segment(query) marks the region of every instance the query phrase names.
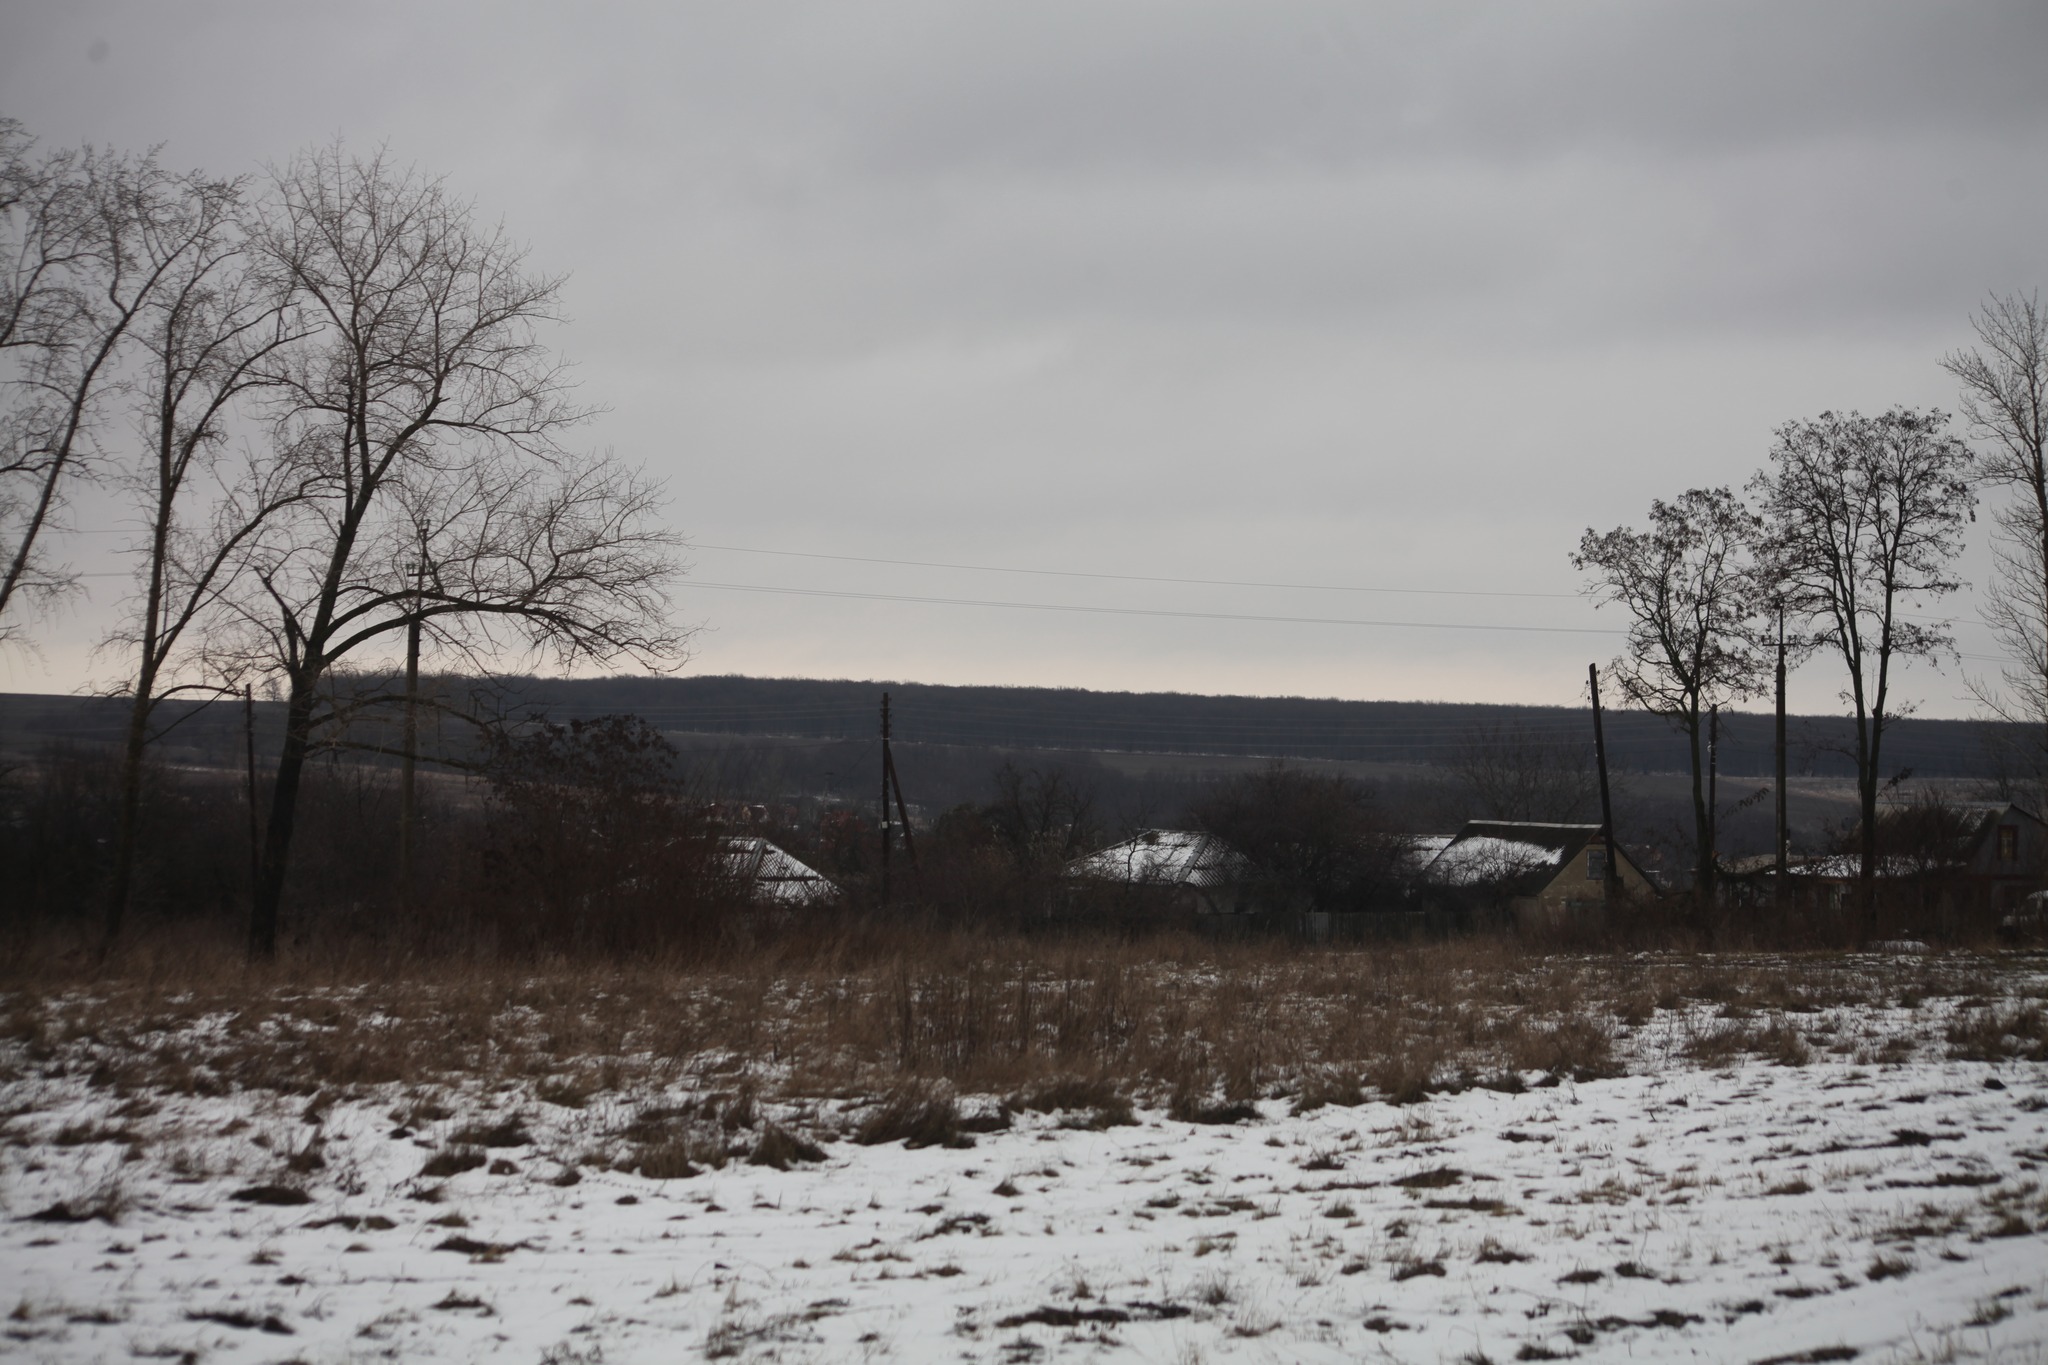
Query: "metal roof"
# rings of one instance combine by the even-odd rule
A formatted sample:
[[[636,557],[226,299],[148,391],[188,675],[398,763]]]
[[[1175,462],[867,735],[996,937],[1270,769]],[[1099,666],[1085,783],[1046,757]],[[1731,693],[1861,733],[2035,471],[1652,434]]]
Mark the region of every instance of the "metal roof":
[[[1121,882],[1147,885],[1207,887],[1243,880],[1250,872],[1248,860],[1214,836],[1201,831],[1146,830],[1131,839],[1075,860],[1063,873],[1070,878]]]
[[[839,892],[836,884],[766,839],[759,837],[729,837],[723,841],[729,865],[735,875],[751,883],[757,899],[783,905],[808,905],[828,899]]]

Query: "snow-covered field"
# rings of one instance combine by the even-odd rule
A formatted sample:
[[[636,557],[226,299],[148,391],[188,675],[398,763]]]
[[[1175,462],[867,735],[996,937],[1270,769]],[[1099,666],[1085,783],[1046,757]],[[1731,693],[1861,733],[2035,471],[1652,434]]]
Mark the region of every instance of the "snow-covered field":
[[[847,1141],[867,1102],[855,1097],[760,1102],[740,1147],[776,1122],[827,1139],[822,1158],[778,1168],[739,1160],[668,1180],[620,1171],[602,1157],[621,1132],[663,1117],[652,1096],[551,1105],[523,1083],[484,1081],[438,1108],[395,1085],[308,1097],[253,1090],[198,1095],[97,1086],[87,1066],[13,1057],[0,1101],[0,1281],[10,1302],[0,1356],[43,1360],[624,1362],[726,1357],[794,1361],[1274,1360],[2048,1360],[2048,1063],[1951,1060],[1940,1039],[1959,1002],[1848,1006],[1796,1022],[1834,1037],[1915,1039],[1877,1059],[1816,1048],[1804,1065],[1686,1055],[1705,1025],[1686,1010],[1661,1010],[1625,1033],[1622,1077],[1573,1083],[1528,1073],[1521,1093],[1473,1087],[1400,1107],[1377,1101],[1300,1112],[1274,1098],[1237,1123],[1188,1124],[1140,1106],[1134,1124],[1088,1129],[1077,1114],[1020,1112],[963,1148]]]

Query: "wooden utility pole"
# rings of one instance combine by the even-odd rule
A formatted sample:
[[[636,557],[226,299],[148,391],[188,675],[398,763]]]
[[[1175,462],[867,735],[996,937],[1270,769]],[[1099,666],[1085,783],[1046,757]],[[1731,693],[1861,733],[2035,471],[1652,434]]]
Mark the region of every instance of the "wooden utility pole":
[[[893,763],[893,754],[885,743],[884,758],[887,779],[894,789],[895,807],[899,816],[905,848],[915,877],[919,873],[911,824],[902,792],[900,780]]]
[[[891,837],[891,822],[890,799],[893,768],[889,751],[890,729],[890,701],[888,693],[884,692],[881,697],[880,726],[882,757],[882,777],[880,811],[881,846],[880,851],[880,876],[881,899],[884,905],[890,901]]]
[[[1778,605],[1778,632],[1775,689],[1775,770],[1774,901],[1781,910],[1789,902],[1787,755],[1786,705],[1787,662],[1783,604]]]
[[[426,566],[423,556],[408,566],[414,581],[413,607],[407,627],[402,753],[398,875],[400,901],[402,905],[410,906],[412,893],[416,794],[418,673],[421,639],[420,611]]]
[[[1602,819],[1601,830],[1605,853],[1604,891],[1610,901],[1618,898],[1621,888],[1617,849],[1615,841],[1607,758],[1604,742],[1604,734],[1597,669],[1597,665],[1589,664],[1589,682],[1592,707]]]
[[[882,788],[881,793],[881,890],[883,902],[887,903],[890,897],[890,879],[893,836],[890,817],[892,794],[895,812],[900,819],[903,839],[914,877],[918,882],[921,894],[921,874],[917,861],[910,819],[893,759],[891,744],[891,721],[889,696],[884,692],[881,705]]]
[[[243,690],[245,741],[245,765],[249,854],[252,895],[256,886],[259,874],[261,845],[258,813],[253,685],[245,683]]]
[[[1718,702],[1710,708],[1708,749],[1707,834],[1706,862],[1708,878],[1705,890],[1709,897],[1713,897],[1718,877]]]

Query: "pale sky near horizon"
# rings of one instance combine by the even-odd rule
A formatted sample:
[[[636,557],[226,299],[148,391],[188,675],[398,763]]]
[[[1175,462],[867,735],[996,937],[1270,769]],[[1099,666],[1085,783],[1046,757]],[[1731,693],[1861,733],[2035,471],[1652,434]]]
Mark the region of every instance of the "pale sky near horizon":
[[[168,163],[249,174],[334,136],[437,172],[569,278],[560,344],[603,414],[585,435],[669,480],[672,522],[695,544],[675,611],[702,629],[690,671],[1188,691],[1572,703],[1613,636],[1223,619],[1234,615],[1601,629],[1566,558],[1585,528],[1641,523],[1651,498],[1748,478],[1780,422],[1836,409],[1956,403],[1939,356],[1969,342],[1968,316],[1987,294],[2048,285],[2041,230],[2048,201],[2048,10],[2033,4],[1404,4],[1270,3],[534,5],[35,4],[0,2],[0,107],[49,144],[162,145]],[[0,690],[72,690],[116,671],[88,650],[113,617],[121,579],[92,578],[93,592],[40,629],[41,658],[0,661]],[[118,570],[118,508],[84,498],[71,558],[83,570]],[[1911,668],[1902,689],[1930,715],[1971,715],[1961,670]],[[860,559],[1409,591],[1152,583],[856,562]],[[1207,614],[1152,617],[741,591],[743,587]],[[1835,671],[1816,660],[1794,682],[1797,710],[1834,710]],[[1995,654],[1970,592],[1949,601],[1966,653]],[[1990,570],[1981,517],[1962,573],[1980,585]]]

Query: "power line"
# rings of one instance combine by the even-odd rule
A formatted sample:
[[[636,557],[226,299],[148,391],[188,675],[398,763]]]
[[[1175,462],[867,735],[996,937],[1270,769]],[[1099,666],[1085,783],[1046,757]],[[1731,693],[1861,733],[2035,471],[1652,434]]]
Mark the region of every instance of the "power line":
[[[1186,585],[1386,594],[1435,595],[1570,600],[1586,598],[1584,592],[1544,592],[1509,590],[1418,588],[1246,580],[1228,580],[1179,576],[1145,575],[987,565],[942,561],[930,561],[695,543],[689,549],[780,557],[816,559],[842,562],[1070,578]],[[1909,619],[1949,623],[1951,618],[1900,612]]]
[[[1369,593],[1574,599],[1580,594],[1520,591],[1410,588],[1234,580],[1045,569],[901,559],[704,544],[694,544],[692,549],[861,563],[1042,576],[1190,585]]]
[[[1619,635],[1625,632],[1608,628],[1357,619],[1076,605],[797,588],[687,580],[684,587],[780,595],[1108,615],[1367,627],[1407,628],[1593,635]]]
[[[777,587],[694,580],[684,586],[768,594],[1095,614],[1384,628],[1405,628],[1615,635],[1627,632],[1611,628],[1372,620],[1093,606]],[[1584,594],[1501,590],[1437,589],[1235,580],[1026,568],[706,544],[691,547],[711,551],[846,562],[1036,576],[1185,585],[1389,594],[1564,600],[1581,599]],[[2021,663],[2010,658],[1958,652],[1958,659],[2004,665]],[[129,577],[123,571],[87,571],[70,575],[76,578]],[[112,528],[73,529],[64,534],[126,534],[131,532]],[[1949,619],[1901,613],[1911,619],[1952,623]]]

